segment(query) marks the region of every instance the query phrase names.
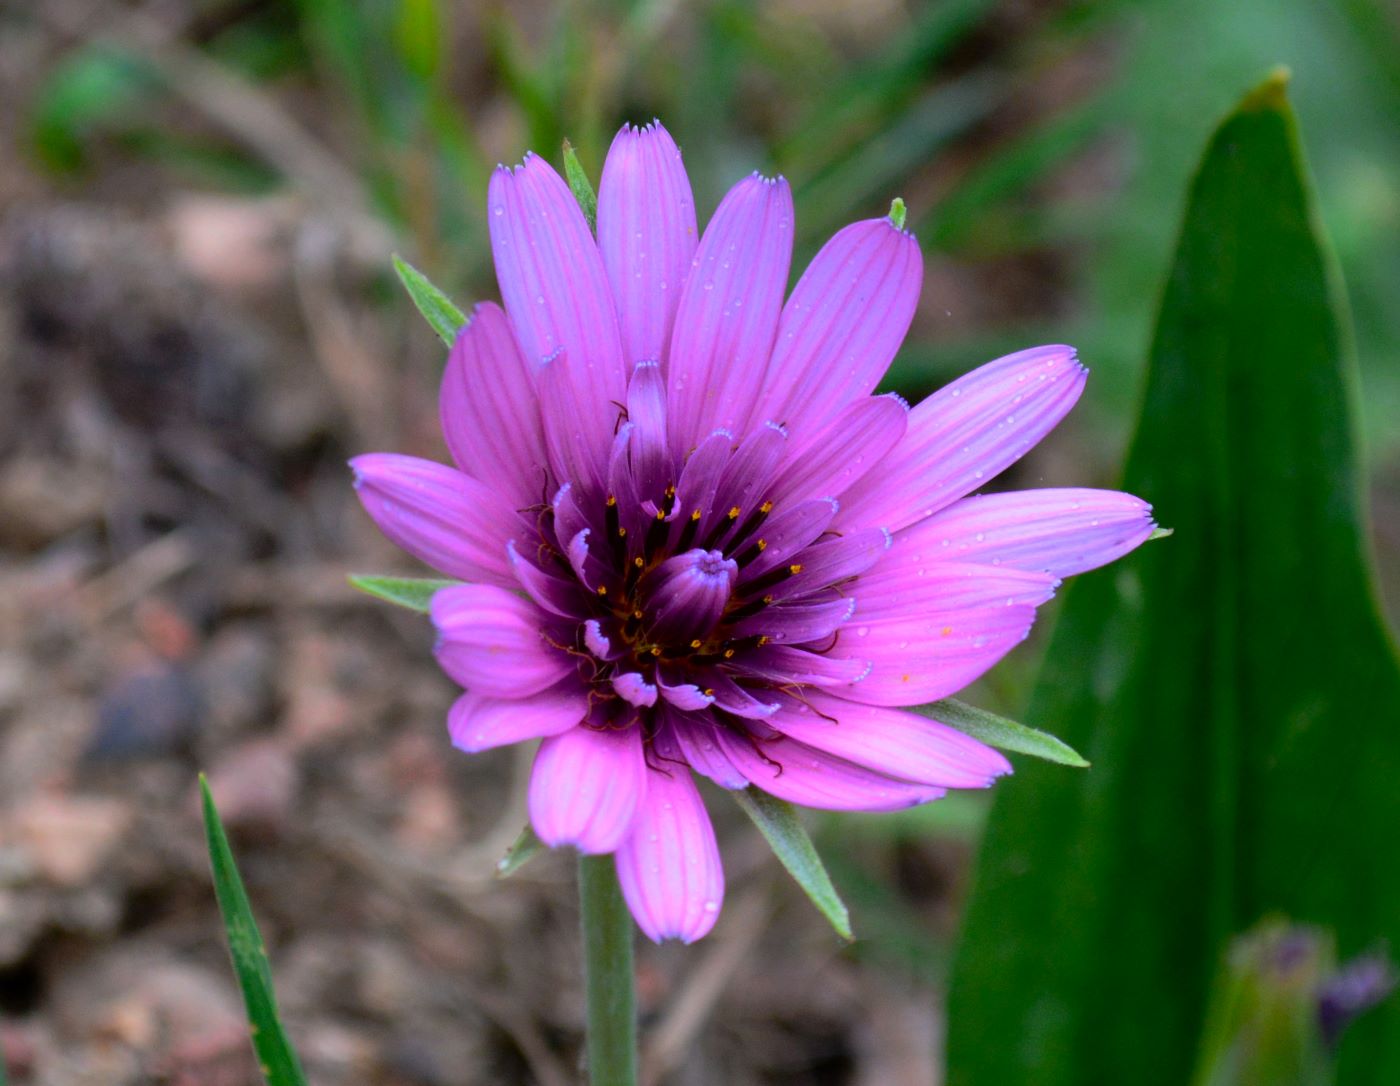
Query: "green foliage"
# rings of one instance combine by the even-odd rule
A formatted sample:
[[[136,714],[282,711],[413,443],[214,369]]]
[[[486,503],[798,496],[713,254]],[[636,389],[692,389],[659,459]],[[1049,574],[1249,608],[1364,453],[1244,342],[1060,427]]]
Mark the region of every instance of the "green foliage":
[[[439,590],[459,582],[441,579],[367,575],[351,575],[347,578],[352,586],[372,596],[425,615],[429,611],[433,595]]]
[[[547,846],[539,839],[532,826],[527,823],[505,854],[496,864],[496,877],[504,879],[510,877],[536,857],[547,850]]]
[[[446,345],[450,348],[461,329],[469,322],[469,318],[438,288],[424,275],[397,255],[393,255],[393,262],[397,275],[421,314]]]
[[[571,143],[566,138],[563,142],[563,157],[566,177],[571,190],[582,210],[590,230],[594,230],[596,226],[597,208],[597,199],[596,194],[586,172],[579,161],[577,153]]]
[[[86,145],[99,132],[110,126],[124,127],[136,107],[148,101],[157,88],[154,77],[146,65],[133,54],[110,46],[92,46],[70,55],[48,75],[29,110],[30,137],[42,162],[56,172],[74,172],[86,164]]]
[[[306,1081],[299,1060],[288,1039],[279,1018],[267,954],[251,910],[248,898],[206,780],[201,773],[200,787],[207,844],[216,894],[224,924],[230,953],[246,1007],[254,1048],[266,1086],[305,1086]]]
[[[1030,715],[1060,731],[1095,763],[1086,775],[1030,769],[999,793],[986,836],[950,994],[949,1083],[1034,1082],[1039,1086],[1176,1085],[1188,1079],[1212,973],[1229,939],[1274,910],[1334,929],[1344,955],[1384,939],[1400,943],[1400,869],[1376,851],[1400,832],[1400,668],[1377,607],[1366,554],[1362,492],[1353,432],[1353,365],[1330,260],[1323,248],[1282,78],[1276,76],[1246,98],[1213,137],[1195,180],[1153,343],[1145,404],[1124,486],[1152,500],[1176,536],[1071,587]],[[1400,1012],[1389,1004],[1345,1038],[1339,1081],[1347,1086],[1400,1081]]]
[[[780,861],[841,938],[849,941],[853,938],[848,911],[838,895],[818,854],[792,806],[786,802],[754,788],[748,788],[730,793],[759,829]]]
[[[921,713],[966,733],[993,747],[1038,758],[1067,766],[1086,767],[1090,764],[1073,749],[1056,737],[990,712],[952,699],[945,699],[915,709]]]

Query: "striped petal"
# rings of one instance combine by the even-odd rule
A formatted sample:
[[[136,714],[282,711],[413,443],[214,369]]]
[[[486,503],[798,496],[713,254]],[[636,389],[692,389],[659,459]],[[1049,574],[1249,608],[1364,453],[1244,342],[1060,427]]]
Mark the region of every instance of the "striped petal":
[[[589,475],[572,481],[600,483],[619,405],[624,401],[627,376],[612,295],[599,251],[575,198],[559,176],[540,156],[528,155],[516,169],[498,168],[489,183],[489,225],[497,276],[507,313],[526,359],[533,364],[563,353],[560,362],[568,377],[562,397],[565,407],[545,416],[546,431],[552,423],[587,429],[590,439],[582,445],[593,452]]]
[[[507,699],[488,697],[474,691],[462,694],[449,710],[448,725],[453,745],[466,752],[471,753],[528,740],[559,734],[579,724],[587,714],[587,698],[580,688],[558,687],[523,699]]]
[[[885,374],[909,328],[922,286],[922,259],[914,236],[895,227],[887,217],[855,223],[840,230],[813,259],[785,305],[756,416],[783,422],[799,442],[850,403],[870,394]]]
[[[542,841],[553,848],[569,844],[590,855],[612,852],[627,838],[636,812],[647,790],[647,769],[638,727],[614,730],[577,727],[543,741],[536,756],[530,778],[527,800],[531,824]]]
[[[718,917],[724,893],[724,878],[719,851],[710,819],[688,769],[683,764],[668,762],[647,772],[646,794],[633,821],[631,833],[616,852],[616,868],[623,895],[640,929],[656,943],[673,937],[687,944],[709,933]]]
[[[512,535],[523,535],[529,527],[517,514],[512,503],[495,489],[445,465],[401,454],[377,453],[358,456],[350,461],[357,493],[367,513],[390,540],[421,561],[451,577],[502,585],[513,585],[505,544]]]
[[[1023,491],[970,496],[897,535],[893,553],[921,553],[929,556],[1043,571],[1062,577],[1097,568],[1125,554],[1144,542],[1156,528],[1149,504],[1129,494],[1104,490],[1066,488]]]
[[[791,259],[793,220],[791,192],[785,179],[770,180],[755,174],[736,185],[724,198],[701,238],[679,305],[668,361],[668,415],[672,449],[681,456],[704,435],[720,427],[744,435],[774,341]]]
[[[544,615],[532,602],[504,589],[487,585],[461,585],[440,589],[433,597],[429,612],[439,635],[435,654],[444,671],[461,685],[477,693],[491,697],[520,698],[539,693],[576,670],[567,654],[546,643],[541,626]]]
[[[1012,772],[1010,764],[1000,753],[955,729],[919,715],[894,709],[859,704],[816,691],[807,691],[801,701],[787,698],[782,709],[767,721],[772,728],[811,747],[881,773],[943,788],[981,788],[989,786],[996,777]]]
[[[877,484],[847,496],[837,523],[841,525],[881,524],[894,532],[924,519],[986,483],[1019,458],[1050,431],[1073,406],[1082,391],[1087,371],[1079,364],[1071,347],[1051,346],[1019,352],[983,366],[932,395],[912,410],[904,439],[879,467]]]
[[[532,368],[521,354],[504,311],[489,301],[476,306],[469,322],[460,332],[449,355],[441,386],[440,413],[445,440],[455,462],[464,472],[502,492],[517,509],[540,503],[549,486],[539,402]]]
[[[794,440],[784,472],[774,488],[775,498],[787,501],[824,497],[840,497],[873,470],[881,466],[884,459],[899,443],[906,433],[909,412],[907,404],[899,397],[893,394],[874,397],[864,396],[840,408],[826,423],[806,428],[809,436],[805,442]]]
[[[779,798],[802,806],[832,810],[892,811],[902,809],[942,797],[947,790],[934,786],[914,783],[871,770],[776,733],[760,737],[737,735],[728,729],[717,729],[718,738],[727,757],[753,785]]]
[[[629,363],[652,359],[664,362],[670,344],[675,315],[697,243],[696,215],[690,184],[676,144],[659,122],[640,128],[625,125],[615,137],[604,164],[599,187],[597,215],[598,245],[616,302],[624,359]]]

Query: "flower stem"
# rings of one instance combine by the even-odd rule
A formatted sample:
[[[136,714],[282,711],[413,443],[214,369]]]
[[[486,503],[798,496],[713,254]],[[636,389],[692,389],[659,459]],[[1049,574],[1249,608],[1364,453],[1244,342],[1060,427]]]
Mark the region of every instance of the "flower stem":
[[[637,1042],[633,955],[633,923],[618,885],[612,855],[580,856],[579,883],[584,947],[587,1015],[586,1040],[590,1082],[595,1086],[635,1086],[637,1079]]]

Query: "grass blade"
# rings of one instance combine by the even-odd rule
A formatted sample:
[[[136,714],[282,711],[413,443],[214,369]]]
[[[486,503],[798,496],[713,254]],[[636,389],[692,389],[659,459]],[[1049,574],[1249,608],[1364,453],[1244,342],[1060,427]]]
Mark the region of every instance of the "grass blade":
[[[200,787],[207,843],[216,894],[224,924],[230,953],[245,1003],[255,1052],[267,1086],[305,1086],[306,1081],[301,1066],[280,1022],[266,951],[252,914],[250,904],[205,777],[200,774]]]

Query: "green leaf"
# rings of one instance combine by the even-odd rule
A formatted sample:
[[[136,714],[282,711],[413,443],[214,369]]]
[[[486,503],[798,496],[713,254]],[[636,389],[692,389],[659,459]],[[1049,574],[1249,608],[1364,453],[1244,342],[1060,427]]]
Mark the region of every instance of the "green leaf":
[[[250,904],[205,777],[202,773],[199,778],[207,843],[216,894],[223,919],[229,948],[249,1019],[253,1045],[266,1086],[305,1086],[305,1077],[280,1021],[266,951],[252,914]]]
[[[1063,765],[1083,768],[1090,764],[1075,750],[1054,736],[954,699],[946,699],[919,707],[915,711],[949,725],[993,747],[1038,758]]]
[[[597,200],[592,184],[583,168],[571,143],[567,139],[563,141],[563,155],[566,178],[571,189],[582,210],[590,230],[594,230],[596,226]]]
[[[758,827],[779,860],[842,939],[849,941],[853,939],[848,910],[838,895],[823,864],[793,807],[786,802],[753,787],[732,792],[739,805]]]
[[[147,63],[132,53],[105,44],[91,46],[73,53],[54,66],[35,95],[29,118],[31,139],[46,166],[58,172],[73,172],[86,164],[86,142],[105,127],[134,119],[138,107],[153,96],[158,84]]]
[[[547,851],[547,847],[537,836],[531,825],[527,824],[502,858],[497,862],[495,876],[502,879],[510,877],[541,853]]]
[[[451,348],[458,333],[470,320],[459,308],[425,276],[396,254],[392,257],[395,270],[418,310],[446,345]]]
[[[1030,712],[1094,761],[1089,774],[1060,774],[1034,766],[1000,789],[988,826],[950,991],[949,1086],[1028,1082],[1043,1086],[1177,1086],[1188,1079],[1200,1039],[1212,974],[1232,936],[1273,911],[1334,930],[1344,957],[1383,941],[1400,946],[1400,869],[1384,850],[1400,833],[1400,666],[1378,608],[1366,545],[1363,490],[1354,438],[1354,373],[1345,314],[1317,219],[1282,78],[1276,76],[1246,98],[1214,135],[1195,179],[1153,342],[1146,396],[1124,486],[1152,501],[1176,536],[1071,586]],[[1343,1039],[1338,1082],[1346,1086],[1400,1082],[1400,1007],[1388,1003]]]
[[[440,589],[460,583],[454,580],[366,575],[350,575],[347,580],[354,587],[372,596],[419,613],[429,612],[432,597]]]

